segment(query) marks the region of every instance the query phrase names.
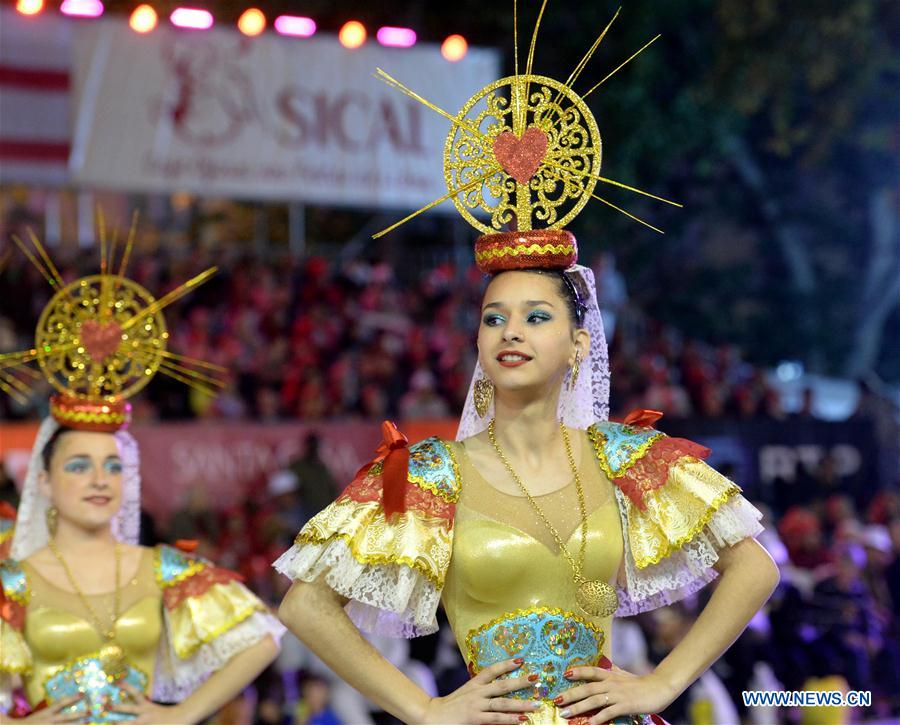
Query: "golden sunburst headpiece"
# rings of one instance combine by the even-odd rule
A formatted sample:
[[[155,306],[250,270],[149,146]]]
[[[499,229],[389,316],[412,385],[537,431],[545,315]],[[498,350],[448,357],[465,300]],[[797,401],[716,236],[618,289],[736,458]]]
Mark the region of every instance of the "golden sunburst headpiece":
[[[138,229],[136,213],[115,272],[117,239],[114,233],[109,243],[102,212],[98,210],[98,227],[101,260],[99,274],[82,277],[66,285],[38,237],[29,230],[30,246],[17,236],[12,238],[56,292],[42,311],[36,330],[34,347],[25,351],[0,354],[0,390],[25,403],[33,383],[42,376],[29,365],[35,362],[57,393],[51,399],[51,414],[63,425],[85,430],[116,431],[130,421],[130,405],[126,400],[146,386],[156,373],[160,372],[209,394],[224,385],[220,377],[227,371],[222,367],[174,353],[167,349],[168,334],[162,310],[211,277],[218,270],[210,268],[157,300],[140,285],[124,276]]]
[[[620,7],[564,83],[532,72],[537,37],[547,0],[543,0],[532,35],[524,74],[519,74],[517,6],[514,0],[514,75],[498,80],[476,92],[455,116],[446,112],[379,68],[376,77],[448,119],[452,125],[444,147],[444,174],[448,193],[377,234],[376,238],[443,202],[451,199],[462,217],[483,234],[476,242],[476,263],[485,272],[536,266],[566,268],[577,260],[575,237],[563,229],[592,197],[656,231],[662,231],[594,193],[598,183],[616,186],[675,206],[679,204],[600,175],[603,148],[597,123],[584,99],[659,38],[658,34],[580,97],[572,88],[618,16]]]

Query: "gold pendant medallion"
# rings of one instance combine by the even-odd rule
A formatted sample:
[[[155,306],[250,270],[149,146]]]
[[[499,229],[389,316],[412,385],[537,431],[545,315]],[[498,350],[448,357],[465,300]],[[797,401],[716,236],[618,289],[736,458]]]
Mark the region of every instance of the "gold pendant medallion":
[[[128,667],[123,650],[118,644],[111,642],[101,649],[99,658],[108,677],[114,679],[118,679],[122,677],[126,674]]]
[[[618,609],[619,601],[614,588],[606,582],[595,580],[582,580],[578,585],[576,592],[576,600],[580,608],[589,615],[595,617],[603,617],[611,615]]]

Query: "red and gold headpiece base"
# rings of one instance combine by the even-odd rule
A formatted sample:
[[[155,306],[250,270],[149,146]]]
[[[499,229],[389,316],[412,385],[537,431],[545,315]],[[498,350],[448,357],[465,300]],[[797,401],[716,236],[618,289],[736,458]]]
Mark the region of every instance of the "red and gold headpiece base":
[[[519,269],[566,269],[577,262],[578,251],[575,236],[569,231],[557,229],[539,229],[541,230],[514,231],[482,235],[475,242],[475,259],[479,270],[486,274]]]
[[[124,400],[119,400],[106,402],[92,401],[60,395],[51,397],[50,404],[50,411],[55,420],[62,426],[79,430],[97,432],[115,432],[127,426],[131,420],[131,404]]]

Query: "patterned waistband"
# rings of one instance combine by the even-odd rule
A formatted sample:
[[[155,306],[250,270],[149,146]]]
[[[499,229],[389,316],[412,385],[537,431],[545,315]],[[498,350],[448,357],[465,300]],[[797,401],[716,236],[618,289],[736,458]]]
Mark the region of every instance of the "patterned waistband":
[[[67,714],[77,714],[82,718],[79,722],[106,724],[134,719],[136,715],[114,712],[115,706],[131,703],[131,699],[122,688],[120,684],[125,683],[140,691],[145,691],[148,683],[148,675],[124,661],[118,653],[108,652],[106,648],[96,653],[77,659],[63,667],[45,681],[45,691],[48,704],[80,694],[82,698],[66,710]]]
[[[466,656],[470,671],[474,675],[492,664],[514,658],[523,658],[525,662],[522,667],[505,677],[537,674],[539,678],[532,688],[511,693],[514,698],[551,700],[575,683],[563,677],[566,670],[574,666],[599,664],[605,639],[604,631],[572,612],[554,608],[534,607],[507,613],[470,632],[466,638]]]

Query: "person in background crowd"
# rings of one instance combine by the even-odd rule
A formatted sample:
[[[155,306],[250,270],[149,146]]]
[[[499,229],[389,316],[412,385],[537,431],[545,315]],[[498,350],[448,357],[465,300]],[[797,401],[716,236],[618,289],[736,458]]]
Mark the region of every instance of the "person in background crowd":
[[[399,410],[401,418],[405,420],[422,419],[430,419],[434,420],[447,417],[450,413],[449,407],[436,391],[434,376],[430,371],[424,368],[420,368],[414,372],[410,380],[410,387],[407,393],[400,399]]]
[[[341,721],[329,706],[329,686],[326,680],[316,676],[306,676],[300,685],[301,697],[294,710],[293,725],[341,725]]]
[[[865,583],[863,575],[866,564],[865,550],[856,543],[840,544],[836,553],[832,574],[816,585],[813,591],[814,623],[819,633],[812,647],[815,653],[813,665],[819,669],[818,675],[840,674],[845,677],[853,689],[864,689],[865,683],[871,682],[870,656],[883,647],[883,627],[875,611],[875,602]]]
[[[321,454],[321,439],[317,433],[311,432],[306,435],[301,456],[290,463],[288,469],[296,478],[300,503],[303,514],[303,519],[295,529],[294,533],[311,517],[326,507],[333,499],[337,492],[337,486],[330,470],[323,460]]]
[[[824,539],[819,518],[811,510],[796,506],[789,509],[783,517],[779,525],[779,531],[789,554],[791,562],[798,567],[806,569],[815,569],[832,561],[832,557]]]
[[[714,723],[718,725],[740,725],[741,720],[721,680],[712,669],[707,669],[672,705],[667,712],[672,725],[688,725],[699,722]],[[652,623],[654,657],[658,662],[673,650],[688,632],[695,618],[689,614],[682,602],[672,606],[656,610],[650,615]]]

